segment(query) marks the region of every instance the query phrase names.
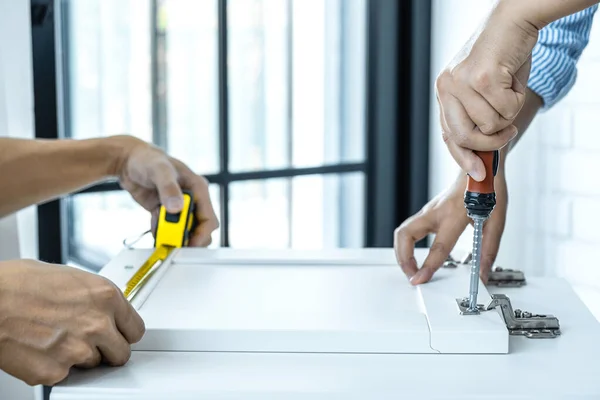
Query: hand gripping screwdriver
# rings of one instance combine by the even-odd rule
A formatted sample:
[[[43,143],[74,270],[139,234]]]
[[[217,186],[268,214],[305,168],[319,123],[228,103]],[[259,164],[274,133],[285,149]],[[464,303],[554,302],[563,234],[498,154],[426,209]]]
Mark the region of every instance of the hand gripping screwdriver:
[[[468,216],[474,221],[473,247],[471,265],[469,297],[468,314],[479,314],[477,303],[478,288],[481,258],[481,252],[483,229],[484,221],[489,218],[496,204],[496,198],[494,186],[494,179],[497,173],[499,162],[499,150],[482,152],[476,150],[475,154],[481,158],[484,163],[486,172],[485,180],[478,182],[468,175],[467,180],[467,185],[464,197],[464,203]]]

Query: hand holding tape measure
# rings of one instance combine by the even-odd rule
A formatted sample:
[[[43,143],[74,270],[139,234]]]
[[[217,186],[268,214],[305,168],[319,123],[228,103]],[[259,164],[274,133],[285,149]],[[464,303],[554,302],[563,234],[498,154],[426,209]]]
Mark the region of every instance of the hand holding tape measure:
[[[178,213],[168,213],[164,205],[161,205],[156,228],[154,248],[154,252],[143,264],[130,279],[123,290],[124,295],[130,302],[139,291],[167,258],[174,249],[184,247],[188,245],[190,237],[197,225],[197,220],[195,216],[195,202],[192,193],[188,191],[183,191],[183,197],[184,201],[182,211]]]

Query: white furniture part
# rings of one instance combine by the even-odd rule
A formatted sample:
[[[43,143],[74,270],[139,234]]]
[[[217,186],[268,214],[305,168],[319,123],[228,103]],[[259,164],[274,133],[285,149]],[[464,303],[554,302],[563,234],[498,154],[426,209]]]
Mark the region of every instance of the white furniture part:
[[[504,323],[496,309],[477,316],[460,316],[454,298],[462,296],[468,285],[467,267],[440,270],[432,282],[414,289],[394,273],[398,268],[391,250],[343,250],[316,252],[258,252],[182,249],[136,300],[135,304],[148,323],[148,333],[126,366],[119,368],[102,367],[87,371],[74,371],[68,379],[53,389],[49,400],[226,399],[505,399],[600,399],[599,365],[600,353],[600,325],[565,281],[557,278],[527,278],[527,285],[519,288],[489,288],[489,293],[506,293],[515,307],[533,312],[554,314],[560,320],[562,335],[554,339],[531,339],[521,336],[500,336],[494,328]],[[326,321],[323,314],[297,313],[307,325],[284,314],[278,327],[266,310],[281,311],[277,308],[267,308],[259,312],[247,306],[233,308],[234,289],[246,294],[242,281],[268,291],[254,300],[242,296],[243,300],[260,306],[277,293],[284,304],[300,307],[292,301],[298,295],[308,307],[316,307],[318,297],[327,312],[343,310],[350,292],[361,289],[355,297],[369,304],[360,306],[352,299],[348,300],[358,311],[357,316],[347,313],[333,323]],[[237,330],[253,334],[240,347],[258,347],[270,344],[266,337],[274,340],[276,349],[267,351],[245,350],[198,351],[203,347],[224,347],[231,343],[233,336],[218,342],[217,334]],[[102,273],[119,283],[122,263],[138,263],[150,254],[147,250],[126,251],[110,263]],[[469,343],[474,336],[486,337],[500,345],[507,339],[508,351],[487,352]],[[472,350],[468,352],[432,352],[420,336],[442,339],[442,344]],[[269,275],[277,276],[286,290],[270,289],[248,276],[246,268],[256,269],[256,275],[275,284]],[[181,322],[179,318],[195,311],[210,317],[202,322]],[[412,346],[394,344],[390,334],[382,333],[382,326],[391,328]],[[283,271],[289,267],[298,286],[312,291],[293,289]],[[416,316],[420,313],[435,322],[423,330]],[[334,343],[331,351],[325,351],[335,333],[344,343]],[[211,342],[205,345],[194,338],[191,330]],[[395,347],[386,354],[369,351],[383,347]],[[363,350],[350,354],[341,352],[343,346]],[[457,333],[467,326],[475,328],[475,332],[464,331],[464,341]],[[371,318],[379,329],[359,324]],[[413,307],[414,297],[424,299],[417,311]],[[222,303],[210,306],[199,302],[201,298]],[[227,319],[210,314],[218,310],[227,312]],[[417,259],[422,261],[427,250],[417,249]],[[310,282],[316,281],[335,287],[328,290]],[[253,324],[243,314],[248,312],[260,322]],[[311,279],[306,279],[293,270],[302,268]],[[205,292],[218,288],[225,290],[224,294]],[[295,328],[294,332],[285,332],[281,324]],[[299,346],[296,352],[282,350],[291,346]],[[402,302],[403,306],[391,295],[395,290]],[[382,343],[367,343],[369,337]],[[196,280],[201,277],[205,280],[201,286]],[[170,346],[178,351],[162,351]],[[490,295],[482,285],[484,297]],[[346,282],[333,284],[336,278]],[[376,316],[365,315],[371,310]],[[274,328],[261,330],[257,326]],[[373,286],[381,287],[381,294]]]
[[[456,297],[468,294],[470,269],[464,267],[454,271],[441,271],[430,285],[411,286],[396,261],[392,250],[359,252],[346,250],[312,251],[240,251],[228,249],[212,250],[184,248],[176,250],[160,268],[160,274],[132,301],[146,323],[147,333],[141,342],[133,347],[137,350],[196,351],[383,353],[508,353],[508,335],[503,318],[496,311],[478,316],[462,316],[457,311]],[[150,251],[126,250],[103,269],[101,273],[122,287],[149,255]],[[488,303],[491,298],[483,285],[479,294],[479,303]]]

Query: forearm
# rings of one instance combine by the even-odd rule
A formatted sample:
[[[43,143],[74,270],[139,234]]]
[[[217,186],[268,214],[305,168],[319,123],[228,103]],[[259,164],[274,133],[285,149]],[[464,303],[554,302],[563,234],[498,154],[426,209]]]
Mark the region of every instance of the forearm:
[[[576,13],[594,5],[600,3],[600,0],[500,0],[499,7],[516,18],[532,25],[538,30],[540,30],[549,24],[563,17]]]
[[[48,201],[100,181],[114,177],[128,138],[123,137],[106,138],[85,140],[33,140],[6,138],[0,138],[0,216],[5,216],[28,206]]]

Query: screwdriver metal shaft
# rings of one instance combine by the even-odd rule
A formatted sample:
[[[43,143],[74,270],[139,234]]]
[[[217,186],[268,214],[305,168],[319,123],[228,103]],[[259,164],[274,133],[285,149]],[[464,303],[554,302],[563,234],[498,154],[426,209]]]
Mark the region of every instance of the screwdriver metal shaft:
[[[474,226],[473,247],[471,265],[469,297],[468,298],[469,303],[466,312],[469,315],[476,315],[480,313],[477,304],[480,268],[481,264],[481,252],[483,229],[484,222],[489,217],[496,205],[496,198],[494,186],[494,179],[498,170],[499,160],[499,150],[490,152],[475,152],[483,161],[486,171],[486,175],[483,181],[476,181],[469,176],[465,193],[464,202],[467,214],[474,221]]]
[[[477,303],[481,256],[481,252],[483,229],[483,225],[486,218],[477,216],[473,216],[474,225],[473,244],[470,278],[469,303],[468,312],[474,312],[478,310]]]

